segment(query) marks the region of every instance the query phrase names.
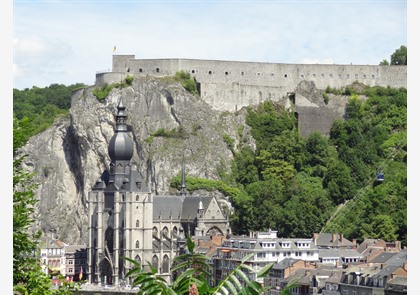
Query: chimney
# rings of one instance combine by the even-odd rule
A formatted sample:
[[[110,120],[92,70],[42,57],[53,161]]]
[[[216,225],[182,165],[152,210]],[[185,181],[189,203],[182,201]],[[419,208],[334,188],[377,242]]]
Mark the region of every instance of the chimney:
[[[319,236],[319,233],[313,233],[313,240],[315,244],[316,246],[317,244],[317,240]]]
[[[397,250],[397,251],[401,251],[401,242],[399,241],[395,241],[395,246]]]
[[[331,242],[335,242],[336,238],[336,234],[332,233],[332,238]]]
[[[356,239],[352,239],[352,243],[354,247],[357,247],[357,240]]]
[[[340,242],[343,242],[343,234],[341,233],[340,232],[339,237]]]

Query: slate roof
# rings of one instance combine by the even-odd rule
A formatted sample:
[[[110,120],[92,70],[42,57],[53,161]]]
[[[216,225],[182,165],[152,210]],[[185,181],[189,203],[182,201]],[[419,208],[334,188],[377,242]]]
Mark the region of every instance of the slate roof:
[[[273,269],[286,269],[296,263],[300,259],[289,258],[289,257],[284,259],[279,262],[278,262],[273,265]]]
[[[200,201],[202,201],[203,207],[206,209],[209,205],[213,197],[209,196],[186,196],[183,203],[182,210],[182,214],[181,219],[184,220],[193,220],[195,219],[197,215],[197,211],[199,204]]]
[[[352,247],[353,243],[344,237],[342,237],[342,241],[340,241],[340,235],[338,234],[324,233],[319,233],[317,238],[316,238],[315,242],[318,247]],[[335,235],[335,239],[333,242],[333,235]]]
[[[374,263],[384,263],[391,258],[397,254],[398,253],[392,252],[382,252],[382,253],[373,259],[372,260],[371,262]]]
[[[388,264],[386,265],[395,266],[403,266],[404,263],[407,263],[407,253],[406,249],[399,252],[398,252],[384,263]]]
[[[181,216],[183,204],[183,197],[179,195],[155,195],[153,201],[153,220],[157,220],[160,218],[164,220],[171,219],[171,215],[173,220],[179,220],[180,215]]]
[[[336,257],[337,257],[344,258],[342,257],[349,258],[362,258],[362,255],[354,249],[319,249],[319,258]]]

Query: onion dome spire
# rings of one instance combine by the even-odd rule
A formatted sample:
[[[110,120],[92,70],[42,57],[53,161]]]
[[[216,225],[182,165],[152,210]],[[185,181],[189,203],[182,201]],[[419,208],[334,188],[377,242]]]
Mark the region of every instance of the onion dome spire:
[[[130,161],[133,155],[133,143],[131,139],[127,133],[127,127],[126,123],[127,119],[126,108],[123,102],[120,98],[115,116],[116,124],[115,128],[115,132],[109,143],[108,149],[108,153],[113,163],[115,163],[118,161]]]

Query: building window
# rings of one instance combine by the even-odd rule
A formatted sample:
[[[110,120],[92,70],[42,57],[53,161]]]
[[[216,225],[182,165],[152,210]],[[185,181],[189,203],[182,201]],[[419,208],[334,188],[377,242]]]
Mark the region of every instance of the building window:
[[[321,74],[321,77],[324,78],[324,74]]]
[[[242,70],[241,75],[244,76],[244,72]]]
[[[212,71],[209,71],[208,74],[211,75],[212,73]]]
[[[139,241],[137,239],[136,244],[136,248],[139,248]]]
[[[158,269],[159,265],[159,263],[158,258],[155,254],[152,259],[152,266],[157,269]]]
[[[284,77],[287,78],[289,76],[286,74],[284,74]]]
[[[163,273],[168,273],[169,271],[169,258],[166,254],[163,258],[163,263],[162,267],[163,269]]]
[[[139,264],[141,260],[141,259],[139,255],[136,255],[135,259]]]
[[[139,201],[139,195],[136,195],[136,201]]]
[[[225,75],[228,75],[229,74],[227,70],[225,73]]]
[[[139,72],[142,73],[143,71],[142,67],[141,69],[140,67]]]
[[[195,72],[195,70],[190,71],[194,74]]]
[[[372,79],[375,79],[375,75],[372,75]]]
[[[159,73],[160,71],[160,69],[158,68],[156,68],[156,72]]]
[[[136,223],[136,227],[139,227],[139,220],[137,220]]]

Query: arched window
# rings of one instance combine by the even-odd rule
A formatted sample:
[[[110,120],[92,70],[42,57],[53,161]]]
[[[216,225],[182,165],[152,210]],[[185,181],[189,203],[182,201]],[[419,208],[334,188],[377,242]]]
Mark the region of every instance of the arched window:
[[[168,236],[168,228],[165,226],[162,231],[162,234],[166,236]]]
[[[139,220],[137,220],[136,223],[136,227],[139,227]]]
[[[136,195],[136,201],[139,201],[139,195]]]
[[[168,273],[169,271],[169,258],[166,254],[163,258],[163,262],[162,269],[163,273]]]
[[[137,249],[140,248],[138,239],[136,242],[136,247]]]
[[[140,73],[144,71],[143,70],[141,67],[139,70]]]
[[[178,231],[177,227],[174,227],[172,231],[172,235],[175,239],[178,235]]]
[[[141,262],[141,259],[139,255],[136,255],[135,260],[136,261],[139,263]]]
[[[160,71],[160,69],[158,68],[156,68],[156,72],[159,73]]]
[[[153,227],[153,236],[157,236],[158,235],[158,231],[157,227]]]
[[[152,259],[152,266],[157,269],[159,269],[159,263],[158,258],[155,254]]]

